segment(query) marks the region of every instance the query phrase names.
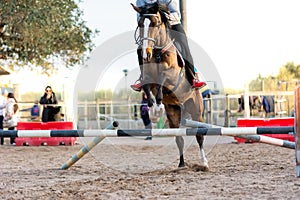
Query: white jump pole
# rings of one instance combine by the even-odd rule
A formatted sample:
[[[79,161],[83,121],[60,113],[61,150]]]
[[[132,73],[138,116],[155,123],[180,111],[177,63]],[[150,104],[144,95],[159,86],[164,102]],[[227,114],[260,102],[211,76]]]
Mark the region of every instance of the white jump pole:
[[[294,131],[294,127],[291,126],[287,127],[243,127],[229,128],[225,127],[217,128],[179,128],[157,129],[127,129],[105,130],[101,129],[89,130],[0,130],[0,137],[58,137],[130,137],[137,136],[141,137],[150,136],[166,137],[181,136],[189,136],[204,135],[211,136],[215,135],[232,136],[249,135],[272,134],[288,134]]]

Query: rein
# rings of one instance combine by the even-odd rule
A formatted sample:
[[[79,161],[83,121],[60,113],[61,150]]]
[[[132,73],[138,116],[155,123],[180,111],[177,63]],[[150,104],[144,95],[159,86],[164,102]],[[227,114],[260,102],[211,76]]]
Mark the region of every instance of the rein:
[[[146,40],[154,42],[155,45],[157,42],[154,38],[147,37],[145,38],[141,38],[137,33],[137,32],[139,28],[138,25],[135,31],[134,37],[135,37],[136,44],[140,45],[142,44],[144,40]],[[146,18],[153,17],[155,17],[159,19],[159,17],[158,14],[143,14],[142,16]],[[159,28],[158,32],[159,32],[162,24],[163,23],[159,20],[159,23],[154,27],[158,27]],[[153,46],[155,47],[157,46]]]

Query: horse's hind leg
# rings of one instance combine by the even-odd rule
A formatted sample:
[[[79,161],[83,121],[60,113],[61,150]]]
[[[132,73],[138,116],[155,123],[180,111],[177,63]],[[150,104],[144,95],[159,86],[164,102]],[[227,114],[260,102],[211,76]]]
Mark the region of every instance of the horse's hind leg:
[[[167,116],[169,123],[169,127],[172,128],[179,128],[181,120],[181,109],[179,106],[171,105],[165,105]],[[184,145],[184,140],[182,136],[176,136],[175,139],[177,146],[179,151],[180,159],[178,167],[184,167],[185,165],[183,153]]]
[[[184,140],[182,136],[176,136],[175,138],[177,146],[179,150],[180,160],[178,167],[185,167],[185,165],[183,153],[184,144]]]
[[[203,146],[204,140],[204,136],[196,136],[197,141],[200,149],[200,159],[202,162],[205,169],[203,170],[208,170],[209,168],[208,163],[204,150]]]
[[[188,101],[186,103],[185,107],[187,111],[188,112],[190,113],[193,120],[198,121],[203,121],[202,117],[203,107],[201,94],[198,91],[196,94],[196,98],[194,99],[195,100],[191,99]],[[204,169],[205,171],[209,169],[208,163],[204,150],[203,146],[204,140],[204,136],[202,135],[196,136],[196,138],[200,151],[200,159],[204,167]]]

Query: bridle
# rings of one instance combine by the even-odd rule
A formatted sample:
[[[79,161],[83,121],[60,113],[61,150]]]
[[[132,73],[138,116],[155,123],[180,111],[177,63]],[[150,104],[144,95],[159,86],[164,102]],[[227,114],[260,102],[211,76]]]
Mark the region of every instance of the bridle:
[[[160,48],[156,46],[155,45],[157,42],[158,41],[154,38],[146,37],[140,37],[140,34],[139,36],[138,31],[140,27],[138,25],[135,31],[134,38],[135,36],[136,45],[137,43],[140,47],[143,44],[144,40],[152,41],[154,44],[154,47],[152,48]],[[156,17],[158,20],[158,24],[154,25],[156,26],[153,26],[158,28],[157,35],[160,32],[162,23],[160,19],[159,21],[159,18],[158,14],[142,14],[141,18],[147,19],[145,18],[148,18],[151,22],[150,18],[152,17]]]

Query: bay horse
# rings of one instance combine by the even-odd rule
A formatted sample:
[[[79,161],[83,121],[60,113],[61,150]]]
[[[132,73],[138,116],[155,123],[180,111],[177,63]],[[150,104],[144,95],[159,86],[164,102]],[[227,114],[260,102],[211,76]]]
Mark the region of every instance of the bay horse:
[[[142,47],[143,64],[141,68],[143,89],[147,96],[149,107],[153,106],[153,101],[151,97],[151,92],[155,97],[156,105],[164,104],[166,113],[170,128],[179,128],[184,115],[188,114],[194,121],[203,121],[202,116],[203,108],[203,99],[198,89],[193,89],[189,82],[187,81],[184,67],[179,66],[177,50],[171,37],[168,20],[164,12],[169,12],[167,8],[155,3],[150,6],[142,7],[138,7],[132,4],[135,11],[139,13],[140,17],[135,35],[136,42]],[[200,160],[203,162],[204,170],[208,170],[208,164],[203,147],[204,137],[203,135],[196,137],[200,150]],[[184,167],[185,165],[183,153],[184,145],[184,139],[180,136],[176,136],[175,140],[179,151],[180,159],[178,167]]]

